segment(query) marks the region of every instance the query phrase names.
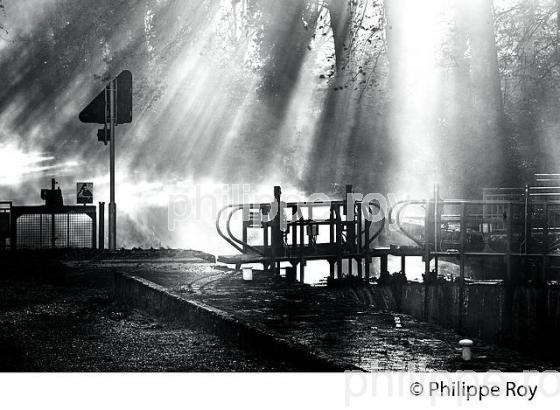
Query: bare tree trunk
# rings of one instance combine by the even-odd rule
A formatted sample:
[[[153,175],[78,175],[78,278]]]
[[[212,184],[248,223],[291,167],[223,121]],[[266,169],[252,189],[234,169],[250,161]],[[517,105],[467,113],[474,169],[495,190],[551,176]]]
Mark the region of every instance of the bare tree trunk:
[[[467,25],[471,56],[471,87],[473,100],[474,114],[473,120],[477,123],[477,130],[470,141],[472,178],[469,184],[471,193],[479,189],[481,185],[492,185],[499,184],[507,177],[506,173],[510,165],[507,160],[506,145],[504,139],[504,115],[495,39],[493,11],[493,0],[470,0],[463,3]]]
[[[289,99],[291,90],[299,75],[315,25],[314,21],[306,27],[303,22],[308,0],[263,0],[261,7],[263,17],[264,35],[261,52],[267,63],[264,68],[263,96],[275,100],[275,104],[282,106]]]
[[[336,70],[337,76],[340,76],[347,67],[348,61],[348,54],[350,47],[351,37],[351,29],[353,14],[353,9],[352,2],[348,0],[330,0],[328,6],[331,22],[331,27],[333,32],[336,64]]]

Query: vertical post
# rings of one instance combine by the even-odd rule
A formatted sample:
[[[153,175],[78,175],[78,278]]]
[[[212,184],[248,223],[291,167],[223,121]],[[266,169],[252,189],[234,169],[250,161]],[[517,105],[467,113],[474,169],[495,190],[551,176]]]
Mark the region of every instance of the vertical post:
[[[357,225],[356,231],[357,237],[357,243],[356,250],[359,255],[356,259],[357,261],[358,277],[360,280],[363,278],[362,265],[362,260],[361,256],[363,248],[362,225],[362,203],[357,203],[357,217],[356,221]]]
[[[313,207],[309,206],[308,210],[308,214],[309,224],[307,227],[308,231],[308,242],[310,246],[314,243],[313,240],[313,228],[314,224],[313,217],[314,219],[313,211]]]
[[[439,184],[435,184],[434,187],[434,251],[437,252],[440,250],[438,246],[440,234],[441,224],[440,222],[441,216],[439,212]],[[437,275],[439,269],[438,262],[438,257],[437,254],[434,258],[435,270]]]
[[[380,269],[381,273],[379,274],[383,275],[387,273],[389,273],[388,270],[388,255],[382,255],[380,258]]]
[[[424,237],[424,254],[425,274],[426,280],[429,276],[430,272],[430,213],[430,201],[428,200],[426,201],[425,220],[425,224],[424,228],[425,232]]]
[[[513,292],[512,261],[511,251],[512,241],[513,217],[513,205],[510,201],[507,205],[507,210],[504,216],[506,219],[505,223],[507,231],[506,234],[506,267],[506,277],[504,281],[505,287],[503,320],[504,326],[504,333],[506,337],[512,335],[513,319]]]
[[[18,217],[14,211],[15,210],[11,209],[10,214],[10,250],[14,252],[17,248],[17,221]],[[40,222],[41,226],[40,230],[41,236],[40,234],[41,240],[41,249],[42,247],[42,213],[40,216]]]
[[[55,214],[53,211],[51,214],[51,247],[53,250],[56,246],[56,229],[55,218]],[[53,194],[54,194],[55,188],[55,180],[54,177],[51,181],[51,189]],[[54,207],[54,203],[50,205]]]
[[[92,213],[88,214],[89,215],[90,215],[92,227],[91,232],[91,248],[93,249],[97,249],[97,211],[94,206]]]
[[[54,249],[55,249],[56,245],[56,227],[55,218],[56,214],[52,212],[51,217],[51,248]]]
[[[297,224],[299,220],[299,207],[295,204],[291,209],[291,214],[292,212],[291,218],[291,222],[292,244],[292,248],[295,252],[297,248]]]
[[[505,215],[506,219],[506,276],[505,280],[507,284],[511,283],[512,279],[512,258],[511,253],[512,239],[513,217],[513,205],[510,201],[507,205],[507,210]]]
[[[529,235],[529,203],[530,189],[529,185],[525,185],[525,193],[524,216],[524,253],[526,254],[528,253]]]
[[[272,222],[272,235],[271,239],[272,251],[272,260],[273,268],[276,274],[279,275],[279,264],[276,259],[283,254],[283,237],[281,229],[281,221],[283,209],[281,203],[281,186],[274,186],[274,199],[276,210],[276,214]]]
[[[402,255],[404,256],[401,256],[401,272],[404,274],[406,274],[406,256]]]
[[[115,177],[116,133],[116,80],[112,80],[109,85],[110,111],[110,191],[109,216],[109,250],[116,250],[117,246],[116,241],[116,212],[117,214],[115,195]]]
[[[466,228],[466,203],[462,203],[461,207],[460,222],[460,266],[459,289],[458,318],[458,331],[461,332],[462,328],[463,308],[464,304],[465,276],[465,250]]]
[[[364,259],[365,259],[364,265],[365,271],[365,282],[369,284],[370,275],[371,273],[370,266],[371,262],[370,251],[370,232],[372,223],[371,220],[371,208],[369,203],[365,204],[367,210],[364,216],[365,234],[364,239],[365,237],[365,255]],[[362,212],[363,210],[363,204],[362,205]],[[366,213],[368,216],[366,219]]]
[[[543,224],[543,245],[542,270],[542,282],[546,285],[548,281],[548,257],[550,242],[549,244],[548,213],[548,203],[545,202],[543,208],[544,217]]]
[[[99,228],[98,232],[99,232],[98,242],[99,248],[100,250],[104,250],[105,228],[105,202],[99,202]]]
[[[355,230],[356,226],[355,221],[355,205],[353,197],[353,189],[352,185],[346,185],[346,197],[344,198],[345,208],[345,217],[347,238],[347,242],[354,253],[354,251],[356,244],[356,239]],[[353,262],[352,258],[348,258],[348,276],[351,278],[353,275]]]
[[[305,226],[304,222],[303,213],[301,213],[301,217],[298,219],[299,223],[299,228],[300,244],[299,248],[300,262],[300,279],[303,284],[304,271],[305,259],[305,252]],[[310,212],[310,208],[308,208],[308,213],[309,219],[311,219]],[[311,245],[311,241],[309,241],[309,245]]]
[[[343,275],[342,264],[342,234],[343,226],[341,216],[341,209],[337,204],[334,209],[335,210],[336,224],[336,249],[337,261],[336,259],[337,267],[337,279],[342,279]]]
[[[40,247],[42,250],[43,246],[43,214],[40,214],[40,219],[39,217],[40,225],[39,229],[40,237]],[[15,233],[18,230],[14,230]]]
[[[242,213],[243,214],[242,221],[242,233],[243,251],[247,253],[248,232],[248,227],[252,222],[251,217],[251,213],[249,207],[245,206],[243,206]]]
[[[267,257],[269,254],[269,214],[270,210],[268,208],[264,207],[262,209],[263,220],[262,225],[263,233],[263,237],[264,253]]]

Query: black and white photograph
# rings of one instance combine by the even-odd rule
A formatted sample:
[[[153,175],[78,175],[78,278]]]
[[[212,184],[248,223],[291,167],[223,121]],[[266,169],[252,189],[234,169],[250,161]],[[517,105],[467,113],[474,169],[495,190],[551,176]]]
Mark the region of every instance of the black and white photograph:
[[[560,0],[0,0],[0,386],[0,403],[7,408],[191,407],[216,408],[349,408],[495,405],[546,408],[560,398],[560,155]]]

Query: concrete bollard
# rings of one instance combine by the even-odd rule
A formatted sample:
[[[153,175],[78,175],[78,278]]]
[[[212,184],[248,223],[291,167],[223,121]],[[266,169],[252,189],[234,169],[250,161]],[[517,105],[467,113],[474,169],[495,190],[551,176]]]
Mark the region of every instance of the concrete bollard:
[[[248,267],[250,268],[243,268],[242,271],[243,276],[243,280],[248,281],[252,281],[253,277],[253,275],[252,268]]]
[[[473,341],[469,339],[464,339],[459,341],[459,344],[462,350],[462,359],[465,361],[470,361],[472,358],[472,353],[471,348],[473,345]]]

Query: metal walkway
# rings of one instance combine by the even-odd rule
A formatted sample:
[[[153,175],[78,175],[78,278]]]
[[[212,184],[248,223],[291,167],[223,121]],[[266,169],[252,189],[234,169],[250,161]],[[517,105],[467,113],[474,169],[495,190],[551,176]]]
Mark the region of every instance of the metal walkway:
[[[560,256],[560,190],[553,197],[549,188],[546,196],[539,195],[539,190],[523,189],[514,197],[494,199],[493,191],[485,190],[484,200],[443,200],[435,189],[433,199],[401,201],[387,211],[377,200],[366,203],[353,195],[351,186],[346,187],[346,199],[326,202],[281,202],[281,187],[274,187],[275,202],[269,203],[230,205],[220,211],[216,221],[217,232],[240,254],[219,256],[218,261],[240,267],[245,264],[260,263],[267,269],[280,270],[280,262],[288,262],[295,271],[298,266],[303,283],[306,261],[323,260],[330,262],[330,279],[353,277],[369,282],[372,277],[372,260],[379,258],[381,273],[387,273],[387,256],[401,257],[401,272],[406,274],[406,258],[422,256],[426,274],[437,274],[438,257],[460,265],[460,279],[465,278],[465,265],[475,260],[493,261],[504,273],[502,279],[513,281],[521,268],[531,273],[531,280],[543,282],[553,279],[560,269],[556,262]],[[434,261],[435,271],[430,271],[430,261]]]

